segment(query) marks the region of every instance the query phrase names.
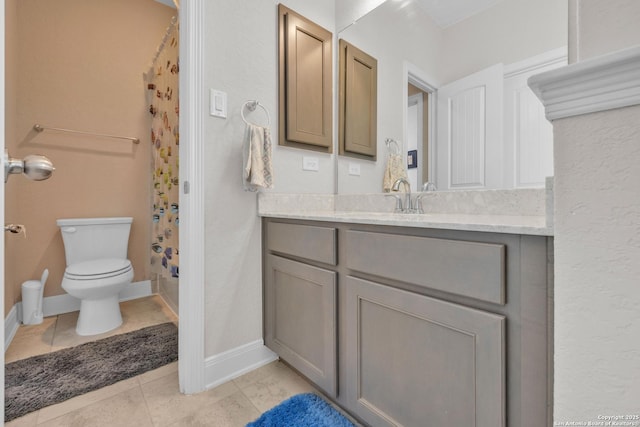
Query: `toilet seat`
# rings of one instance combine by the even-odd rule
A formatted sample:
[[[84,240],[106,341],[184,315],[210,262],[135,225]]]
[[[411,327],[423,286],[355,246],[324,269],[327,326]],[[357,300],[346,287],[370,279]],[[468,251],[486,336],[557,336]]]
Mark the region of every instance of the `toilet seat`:
[[[130,260],[124,259],[98,259],[70,265],[66,268],[64,275],[64,279],[78,280],[83,281],[104,279],[123,275],[132,270],[132,266]]]
[[[134,270],[129,260],[117,259],[100,259],[69,265],[66,270],[61,285],[64,290],[72,296],[81,299],[95,300],[112,296],[115,298],[117,308],[118,293],[127,285],[131,283],[134,275]]]

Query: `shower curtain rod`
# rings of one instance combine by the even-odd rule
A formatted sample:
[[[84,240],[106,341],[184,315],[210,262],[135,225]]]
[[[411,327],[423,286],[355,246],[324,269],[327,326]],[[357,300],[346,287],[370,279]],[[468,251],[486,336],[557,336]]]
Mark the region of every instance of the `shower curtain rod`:
[[[166,30],[165,34],[161,42],[158,47],[149,67],[149,72],[146,73],[145,76],[152,72],[156,62],[166,43],[167,42],[172,31],[178,22],[177,16],[173,16],[169,25]]]
[[[39,133],[45,130],[49,130],[61,132],[71,133],[103,137],[109,138],[122,139],[131,141],[135,144],[139,144],[141,139],[134,137],[118,136],[116,135],[104,134],[89,132],[66,129],[43,126],[39,124],[34,124],[33,129]]]

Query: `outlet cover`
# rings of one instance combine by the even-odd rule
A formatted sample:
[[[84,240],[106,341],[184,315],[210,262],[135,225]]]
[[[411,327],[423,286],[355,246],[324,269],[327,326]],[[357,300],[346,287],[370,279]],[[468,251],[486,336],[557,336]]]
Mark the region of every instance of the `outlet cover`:
[[[356,163],[351,163],[351,161],[348,165],[348,171],[349,175],[354,176],[360,176],[360,164]]]
[[[303,170],[308,171],[319,171],[319,161],[317,157],[311,157],[303,156]]]

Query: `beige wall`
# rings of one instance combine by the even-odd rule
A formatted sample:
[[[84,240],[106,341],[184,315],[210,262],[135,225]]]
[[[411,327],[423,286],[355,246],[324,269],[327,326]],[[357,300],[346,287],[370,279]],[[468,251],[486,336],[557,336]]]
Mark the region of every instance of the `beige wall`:
[[[571,0],[570,30],[570,46],[573,62],[587,59],[634,45],[640,45],[640,1],[636,0],[585,0]]]
[[[11,149],[9,142],[16,140],[17,108],[18,50],[18,24],[17,12],[18,0],[5,0],[5,101],[5,140],[6,148]],[[19,297],[19,291],[13,284],[18,280],[17,270],[10,267],[16,263],[16,252],[10,243],[17,238],[5,232],[4,236],[5,242],[5,315]],[[9,183],[5,188],[5,205],[7,224],[9,221],[11,208],[10,201],[16,201],[18,197],[16,186]]]
[[[339,31],[345,28],[365,15],[385,1],[386,0],[352,0],[348,1],[342,0],[335,0],[335,27],[337,31]]]
[[[208,116],[204,119],[205,155],[205,254],[206,264],[205,279],[205,355],[209,357],[262,338],[262,294],[261,229],[260,220],[257,216],[256,194],[243,191],[241,180],[242,158],[242,142],[245,126],[240,115],[240,108],[247,99],[258,99],[271,113],[271,130],[275,142],[277,133],[277,0],[244,0],[205,2],[205,18],[206,26],[203,47],[205,54],[203,87],[227,91],[229,113],[226,120]],[[333,156],[324,154],[274,145],[274,183],[276,192],[310,192],[329,193],[333,191]],[[314,0],[289,0],[283,4],[334,33],[334,16],[333,3]],[[318,157],[320,162],[320,172],[302,172],[302,155]]]
[[[510,64],[567,45],[567,27],[568,7],[567,0],[503,0],[491,8],[445,29],[443,33],[443,52],[440,73],[442,79],[440,83],[445,84],[495,64],[499,63]]]
[[[579,421],[596,421],[599,415],[637,414],[640,395],[637,387],[639,378],[640,294],[638,287],[640,272],[640,194],[637,187],[640,180],[640,151],[638,141],[640,133],[640,105],[554,121],[555,199],[555,355],[554,420],[558,422]]]
[[[62,240],[55,222],[58,218],[99,216],[134,216],[129,246],[129,256],[136,270],[134,281],[149,279],[150,171],[149,125],[142,73],[146,71],[175,10],[151,0],[58,0],[54,1],[18,0],[17,5],[17,77],[12,79],[8,94],[17,89],[17,101],[14,112],[7,112],[8,117],[17,112],[12,133],[7,132],[6,146],[15,158],[34,153],[46,155],[54,162],[56,170],[52,178],[42,182],[33,182],[19,176],[12,176],[6,187],[6,222],[26,224],[28,237],[6,236],[5,314],[19,299],[21,281],[39,277],[44,268],[49,268],[50,276],[44,296],[63,294],[60,284],[65,265]],[[36,135],[31,129],[35,123],[58,127],[140,137],[143,143],[136,145],[118,140],[47,132]]]
[[[640,273],[640,197],[638,186],[640,179],[640,105],[562,119],[554,122],[555,274],[555,335],[554,422],[561,423],[571,421],[598,421],[598,416],[638,414],[640,365],[640,310],[640,294],[638,285]],[[579,0],[572,9],[579,12],[579,37],[571,39],[573,58],[579,61],[640,44],[640,3],[636,0]],[[576,30],[574,14],[571,27]]]

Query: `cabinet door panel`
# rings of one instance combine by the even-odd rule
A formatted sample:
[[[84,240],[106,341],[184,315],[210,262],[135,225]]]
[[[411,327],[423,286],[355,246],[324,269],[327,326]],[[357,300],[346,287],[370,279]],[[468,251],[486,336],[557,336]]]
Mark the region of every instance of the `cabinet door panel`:
[[[336,339],[336,273],[275,256],[269,255],[267,259],[267,267],[265,285],[265,344],[283,359],[310,379],[332,396],[336,396]]]
[[[366,156],[375,160],[377,152],[377,60],[344,40],[340,40],[339,44],[340,54],[339,139],[340,154],[352,153]]]
[[[346,294],[346,368],[347,372],[346,399],[350,408],[371,425],[378,426],[457,425],[461,426],[496,427],[505,425],[505,317],[426,297],[348,276],[345,280]]]
[[[281,145],[290,145],[297,143],[320,147],[327,152],[332,152],[332,83],[333,79],[332,62],[332,33],[282,5],[279,5],[279,87],[280,121],[279,140]]]

